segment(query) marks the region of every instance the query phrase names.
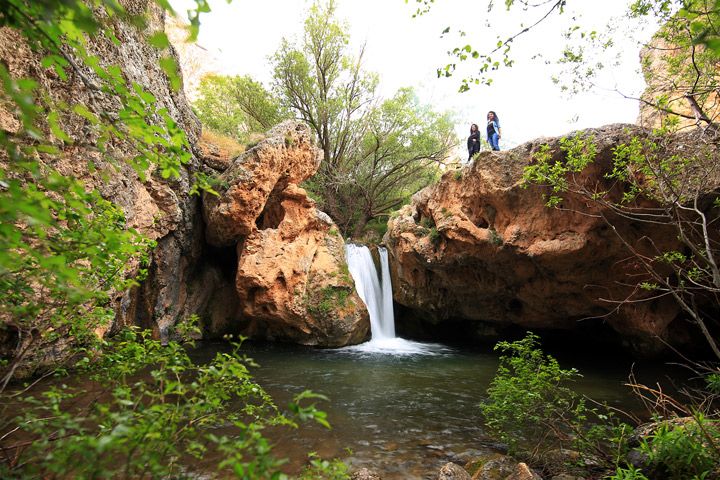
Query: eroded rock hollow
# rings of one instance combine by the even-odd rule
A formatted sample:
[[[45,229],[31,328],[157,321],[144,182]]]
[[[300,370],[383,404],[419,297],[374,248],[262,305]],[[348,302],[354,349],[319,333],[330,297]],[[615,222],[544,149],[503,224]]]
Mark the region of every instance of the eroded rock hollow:
[[[492,340],[508,329],[578,332],[606,335],[610,341],[619,342],[639,354],[652,355],[662,350],[667,342],[678,345],[691,343],[693,331],[670,296],[635,303],[621,304],[629,296],[641,270],[620,237],[640,251],[652,255],[645,240],[652,237],[657,249],[667,251],[682,249],[672,228],[629,221],[571,194],[566,195],[560,208],[545,207],[542,186],[523,186],[523,171],[543,143],[558,155],[559,138],[537,139],[505,152],[483,152],[467,167],[444,175],[439,183],[421,191],[391,220],[384,240],[392,256],[394,297],[403,312],[400,329],[416,333],[429,332],[433,335]],[[632,125],[612,125],[581,133],[594,136],[598,152],[596,162],[581,175],[597,183],[610,182],[602,175],[610,165],[613,149],[635,136],[646,137],[649,133]],[[692,149],[693,142],[676,142],[676,148]]]

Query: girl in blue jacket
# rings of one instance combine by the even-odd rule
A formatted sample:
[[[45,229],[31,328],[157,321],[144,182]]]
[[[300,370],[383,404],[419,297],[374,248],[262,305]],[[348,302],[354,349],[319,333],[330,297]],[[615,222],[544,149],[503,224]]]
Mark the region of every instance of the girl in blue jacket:
[[[494,111],[489,111],[487,115],[487,140],[493,150],[498,151],[500,150],[499,144],[499,140],[501,137],[501,132],[500,123],[499,119],[497,115]]]

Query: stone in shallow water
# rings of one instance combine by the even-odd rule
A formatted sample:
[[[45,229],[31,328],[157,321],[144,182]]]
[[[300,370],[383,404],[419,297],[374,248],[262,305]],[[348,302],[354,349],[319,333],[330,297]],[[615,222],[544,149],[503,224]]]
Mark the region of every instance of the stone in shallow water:
[[[376,473],[366,468],[363,468],[351,474],[351,480],[381,480],[381,477]]]
[[[463,468],[456,464],[449,462],[443,466],[440,470],[438,474],[437,480],[472,480],[472,478]]]

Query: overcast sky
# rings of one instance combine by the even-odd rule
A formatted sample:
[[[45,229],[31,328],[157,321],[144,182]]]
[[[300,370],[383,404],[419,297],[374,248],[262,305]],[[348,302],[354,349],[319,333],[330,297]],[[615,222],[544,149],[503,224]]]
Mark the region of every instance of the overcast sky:
[[[529,25],[545,13],[537,8],[524,13],[519,7],[508,14],[500,1],[489,19],[485,0],[438,0],[429,13],[418,18],[411,18],[417,6],[412,0],[406,4],[404,0],[338,0],[338,16],[348,22],[354,51],[366,42],[365,66],[380,75],[380,93],[389,97],[400,87],[413,85],[423,103],[429,103],[439,110],[453,110],[456,114],[458,135],[464,140],[471,122],[482,123],[488,110],[495,110],[501,119],[503,130],[502,148],[539,137],[561,135],[572,130],[619,122],[634,123],[638,114],[637,102],[624,99],[614,89],[636,95],[643,89],[643,81],[638,69],[638,46],[623,35],[615,36],[624,54],[623,63],[598,79],[603,89],[573,96],[564,95],[550,79],[555,70],[541,60],[529,60],[539,52],[547,59],[557,59],[564,45],[561,34],[574,20],[602,32],[608,20],[623,13],[627,0],[574,0],[568,3],[579,11],[568,10],[562,16],[552,19],[514,42],[515,67],[497,73],[492,86],[479,86],[466,93],[458,93],[460,75],[447,79],[437,79],[436,68],[449,62],[446,50],[469,43],[479,50],[493,48],[498,34],[508,36],[519,31],[521,24]],[[210,1],[212,12],[203,16],[199,39],[201,45],[216,53],[223,72],[229,74],[248,74],[268,85],[271,74],[268,58],[277,48],[281,38],[298,38],[302,32],[304,19],[310,2],[303,0],[235,0],[229,5],[223,0]],[[440,38],[441,32],[448,26],[466,31],[468,35],[462,39],[452,35]],[[170,0],[177,11],[183,15],[191,2],[187,0]],[[472,73],[473,64],[467,64],[464,71]]]

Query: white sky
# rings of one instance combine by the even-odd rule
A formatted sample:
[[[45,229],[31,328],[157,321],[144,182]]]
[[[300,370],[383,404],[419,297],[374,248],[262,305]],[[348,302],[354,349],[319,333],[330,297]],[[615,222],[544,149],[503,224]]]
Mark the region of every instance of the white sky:
[[[338,0],[338,17],[348,22],[354,51],[366,41],[365,66],[380,75],[380,94],[388,98],[400,87],[413,86],[422,102],[431,104],[437,110],[453,110],[456,114],[458,134],[464,144],[471,123],[483,124],[487,110],[496,110],[503,127],[502,149],[542,136],[556,136],[577,129],[619,122],[634,123],[638,114],[637,102],[624,99],[612,90],[616,87],[627,94],[638,94],[644,85],[638,70],[638,47],[621,35],[615,37],[624,52],[626,62],[602,77],[599,83],[607,89],[568,97],[550,80],[554,69],[540,61],[529,61],[531,55],[543,51],[548,59],[556,59],[564,45],[561,36],[574,17],[582,24],[603,31],[610,17],[622,15],[628,0],[573,0],[568,3],[583,14],[570,10],[516,40],[513,45],[514,66],[497,74],[491,86],[476,86],[466,93],[458,93],[460,74],[448,79],[437,79],[436,69],[448,63],[447,50],[469,43],[482,52],[481,46],[494,47],[499,32],[504,37],[517,32],[521,23],[532,24],[545,12],[537,8],[525,14],[517,7],[508,14],[499,0],[490,20],[492,28],[486,26],[487,2],[483,0],[437,0],[430,13],[418,18],[411,18],[417,6],[413,0],[406,4],[403,0]],[[311,2],[304,0],[235,0],[229,5],[223,0],[210,1],[213,12],[203,15],[198,43],[216,53],[224,74],[248,74],[268,85],[272,74],[267,56],[275,52],[282,37],[293,40],[301,35],[305,16]],[[467,31],[467,36],[461,40],[455,35],[441,40],[440,33],[447,26]],[[191,0],[170,0],[177,11],[183,15]],[[472,73],[477,63],[466,62],[463,72]]]

